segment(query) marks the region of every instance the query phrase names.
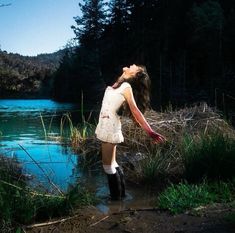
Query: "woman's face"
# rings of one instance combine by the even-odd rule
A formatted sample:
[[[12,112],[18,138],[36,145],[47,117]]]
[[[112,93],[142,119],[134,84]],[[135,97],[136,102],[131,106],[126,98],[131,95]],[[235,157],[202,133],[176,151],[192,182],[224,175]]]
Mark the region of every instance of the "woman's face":
[[[129,67],[123,67],[123,72],[122,77],[125,79],[132,78],[134,76],[136,76],[134,75],[142,69],[142,68],[134,64]]]

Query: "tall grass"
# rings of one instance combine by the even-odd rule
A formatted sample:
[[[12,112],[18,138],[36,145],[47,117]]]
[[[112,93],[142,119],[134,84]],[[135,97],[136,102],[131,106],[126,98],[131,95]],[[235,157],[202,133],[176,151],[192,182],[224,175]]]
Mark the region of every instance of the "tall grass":
[[[203,205],[205,205],[216,202],[220,202],[224,203],[233,201],[235,197],[235,143],[234,139],[229,138],[218,132],[214,132],[210,134],[203,134],[193,137],[188,135],[185,137],[181,146],[181,154],[184,167],[183,177],[188,181],[177,184],[172,184],[158,197],[158,204],[161,208],[170,210],[173,213],[180,213],[193,208]]]
[[[154,147],[146,149],[148,151],[147,154],[146,158],[140,161],[138,165],[139,169],[139,179],[143,182],[147,184],[153,184],[160,183],[164,182],[166,178],[170,178],[172,170],[172,163],[174,163],[177,156],[178,151],[176,151],[174,146],[171,144],[166,144],[164,145],[158,145]]]
[[[69,138],[70,138],[73,148],[75,148],[81,145],[89,136],[94,134],[95,128],[94,124],[89,123],[92,115],[92,110],[86,119],[84,112],[84,106],[83,91],[81,94],[81,105],[80,112],[82,121],[81,122],[79,125],[80,126],[74,127],[73,124],[70,114],[66,114],[64,115],[65,119],[69,122],[70,134]]]
[[[189,136],[185,137],[183,144],[182,150],[182,154],[185,170],[185,177],[188,181],[193,182],[197,182],[202,181],[205,177],[209,180],[227,180],[231,179],[235,177],[235,140],[229,138],[218,132],[208,135],[202,135],[196,139]]]
[[[168,209],[171,213],[176,214],[181,213],[194,208],[216,202],[218,203],[223,202],[221,203],[231,202],[235,197],[235,180],[227,183],[223,182],[215,182],[211,183],[205,182],[198,184],[189,184],[186,182],[178,184],[172,184],[162,193],[158,196],[157,204],[160,208],[164,209]]]
[[[48,219],[54,217],[58,217],[67,215],[73,212],[74,209],[84,206],[94,204],[96,201],[94,194],[90,192],[82,185],[78,184],[70,188],[65,195],[55,195],[48,193],[41,193],[28,187],[26,181],[21,179],[22,175],[22,170],[18,170],[18,166],[8,166],[13,161],[0,159],[0,164],[0,226],[1,232],[11,232],[19,224],[28,224],[37,221]],[[9,167],[12,169],[7,169]]]
[[[51,130],[51,126],[53,118],[54,117],[51,118],[50,123],[47,130],[47,128],[45,122],[42,115],[40,113],[40,117],[43,130],[45,139],[48,140],[58,140],[62,142],[71,143],[72,147],[75,148],[82,145],[82,144],[90,135],[94,134],[95,126],[94,124],[89,123],[89,119],[91,116],[91,112],[88,118],[88,120],[87,121],[83,115],[82,120],[82,121],[78,126],[74,126],[71,115],[70,113],[64,113],[60,120],[60,126],[59,124],[60,131],[57,133],[52,133]]]
[[[43,194],[32,191],[28,187],[21,188],[15,185],[14,186],[6,184],[1,182],[0,189],[1,199],[0,204],[1,212],[0,217],[7,222],[16,222],[25,224],[29,223],[33,221],[37,221],[47,219],[54,217],[58,217],[67,215],[71,213],[74,209],[83,206],[90,205],[94,204],[95,200],[94,195],[84,188],[79,185],[70,190],[64,197],[62,196]]]
[[[81,145],[81,143],[85,141],[88,137],[94,133],[95,126],[92,124],[91,124],[83,118],[82,124],[81,122],[79,125],[79,126],[74,127],[71,117],[72,116],[68,113],[67,113],[62,116],[60,126],[60,134],[61,138],[68,138],[70,141],[72,146],[75,148]],[[68,128],[68,130],[66,132],[65,127],[66,125]]]
[[[48,135],[47,132],[43,118],[41,114],[40,113],[40,117],[43,129],[45,139],[47,139]]]

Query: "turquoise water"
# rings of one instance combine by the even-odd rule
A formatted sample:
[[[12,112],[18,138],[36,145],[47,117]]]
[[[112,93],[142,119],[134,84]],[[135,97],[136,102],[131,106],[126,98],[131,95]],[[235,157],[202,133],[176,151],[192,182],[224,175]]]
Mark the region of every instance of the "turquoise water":
[[[70,112],[74,126],[79,123],[80,114],[79,110],[80,106],[69,103],[60,103],[50,100],[0,100],[0,154],[10,158],[16,158],[21,164],[24,172],[29,178],[29,184],[52,192],[57,191],[55,187],[52,183],[64,191],[72,184],[82,181],[82,183],[87,185],[101,198],[101,202],[97,206],[101,211],[106,213],[123,209],[128,208],[148,207],[152,199],[151,194],[148,194],[144,188],[132,187],[129,183],[127,186],[127,198],[122,202],[118,202],[110,203],[108,197],[108,189],[106,177],[101,166],[85,170],[81,168],[80,163],[81,159],[80,155],[74,153],[72,149],[68,144],[62,143],[54,138],[46,139],[41,119],[42,117],[47,133],[52,136],[56,136],[60,134],[60,121],[63,114]]]
[[[48,135],[56,136],[60,134],[60,120],[64,113],[71,113],[76,123],[76,118],[79,114],[79,106],[71,103],[60,103],[50,100],[44,100],[0,100],[0,130],[1,134],[0,139],[0,154],[9,157],[14,157],[21,163],[25,174],[26,174],[33,179],[30,180],[31,184],[53,190],[52,182],[62,190],[66,190],[69,184],[77,182],[80,178],[84,176],[83,172],[79,168],[79,160],[80,156],[74,153],[68,145],[60,143],[56,138],[52,139],[46,139],[42,122],[42,118]]]

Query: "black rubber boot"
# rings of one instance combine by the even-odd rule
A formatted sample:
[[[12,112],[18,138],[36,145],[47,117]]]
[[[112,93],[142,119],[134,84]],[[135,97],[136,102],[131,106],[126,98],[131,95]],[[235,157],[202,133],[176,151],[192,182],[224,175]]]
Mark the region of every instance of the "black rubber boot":
[[[118,172],[114,173],[116,174],[107,174],[108,179],[108,183],[110,192],[111,200],[121,200],[121,192],[122,192],[120,176]]]
[[[123,169],[120,167],[116,167],[116,169],[120,177],[121,185],[121,196],[123,199],[126,195],[125,190],[125,179]]]

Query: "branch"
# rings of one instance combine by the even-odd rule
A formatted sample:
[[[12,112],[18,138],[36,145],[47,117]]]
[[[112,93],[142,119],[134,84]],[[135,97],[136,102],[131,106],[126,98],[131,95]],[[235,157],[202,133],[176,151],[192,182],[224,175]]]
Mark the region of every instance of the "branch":
[[[37,193],[37,192],[26,190],[21,187],[15,185],[7,182],[3,180],[0,180],[0,182],[4,184],[15,188],[22,191],[30,193],[32,195],[39,196],[48,197],[55,198],[59,198],[63,199],[65,198],[64,196],[60,196],[48,194]]]
[[[98,221],[88,226],[90,227],[94,226],[108,218],[110,217],[108,216],[106,216],[104,217]]]
[[[23,151],[27,154],[38,167],[43,173],[48,180],[48,181],[52,186],[56,188],[59,193],[63,196],[64,196],[64,193],[58,188],[60,187],[58,187],[52,182],[50,178],[46,173],[39,163],[34,159],[22,145],[18,144]]]
[[[28,229],[39,227],[42,227],[51,225],[59,223],[62,223],[68,220],[70,220],[80,216],[81,215],[77,215],[70,217],[61,219],[59,220],[52,221],[48,222],[35,224],[26,226],[27,230]]]

